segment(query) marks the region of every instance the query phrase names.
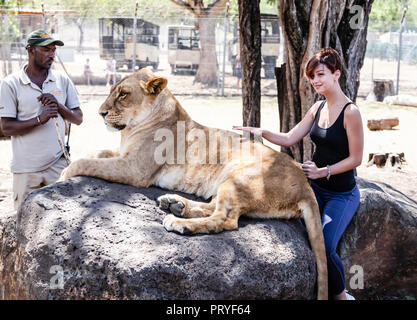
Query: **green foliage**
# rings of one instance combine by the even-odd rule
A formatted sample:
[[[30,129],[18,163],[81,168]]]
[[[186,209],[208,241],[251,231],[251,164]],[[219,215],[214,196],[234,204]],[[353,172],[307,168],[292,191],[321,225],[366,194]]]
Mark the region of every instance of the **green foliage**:
[[[261,0],[260,3],[260,9],[261,13],[276,14],[278,14],[278,9],[277,5],[276,0]]]
[[[417,24],[417,0],[375,0],[372,5],[371,12],[369,18],[369,31],[377,31],[386,32],[391,31],[398,30],[400,25],[403,9],[406,6],[408,6],[407,14],[406,15],[407,21],[407,25],[411,28]]]
[[[56,9],[67,10],[76,10],[76,16],[88,16],[87,20],[94,21],[99,17],[114,16],[129,17],[133,17],[135,8],[136,1],[138,2],[138,17],[154,17],[155,21],[163,21],[173,19],[176,17],[186,17],[191,15],[186,12],[180,7],[168,0],[148,1],[150,0],[46,0],[40,1],[24,0],[20,0],[20,8],[41,9],[41,3],[44,3],[45,10],[52,10]],[[18,0],[0,0],[0,7],[7,8],[16,8]]]
[[[261,0],[260,3],[260,12],[263,13],[274,14],[278,14],[278,10],[276,0]],[[238,0],[231,0],[230,2],[229,15],[231,18],[231,20],[237,21],[238,17]]]
[[[175,4],[170,0],[161,0],[155,1],[143,0],[45,0],[41,1],[23,0],[0,0],[0,7],[6,7],[10,8],[17,7],[18,2],[20,2],[20,7],[40,9],[42,1],[46,10],[61,9],[72,10],[76,10],[78,16],[82,16],[87,15],[89,20],[93,21],[99,17],[112,16],[133,16],[136,1],[138,2],[138,17],[154,17],[156,22],[162,22],[164,21],[169,23],[173,20],[179,20],[193,17],[191,13],[179,6]],[[260,0],[260,7],[261,13],[268,13],[277,14],[277,5],[276,0]],[[237,0],[230,0],[229,15],[233,18],[238,16],[238,5]],[[205,2],[209,3],[211,1],[207,0]]]

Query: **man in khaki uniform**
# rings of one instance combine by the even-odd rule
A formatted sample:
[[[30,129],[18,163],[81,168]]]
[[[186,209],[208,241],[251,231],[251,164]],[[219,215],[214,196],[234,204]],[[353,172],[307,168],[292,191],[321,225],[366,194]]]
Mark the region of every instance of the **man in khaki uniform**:
[[[65,74],[51,69],[55,56],[56,46],[64,46],[63,42],[55,39],[44,30],[36,30],[29,35],[26,48],[28,52],[28,63],[18,72],[8,75],[2,82],[0,88],[0,114],[3,130],[3,134],[11,136],[13,156],[11,166],[13,174],[13,188],[15,209],[17,210],[30,191],[55,182],[67,164],[60,146],[53,118],[57,120],[63,142],[65,137],[65,120],[80,125],[83,117],[78,97],[72,82]]]

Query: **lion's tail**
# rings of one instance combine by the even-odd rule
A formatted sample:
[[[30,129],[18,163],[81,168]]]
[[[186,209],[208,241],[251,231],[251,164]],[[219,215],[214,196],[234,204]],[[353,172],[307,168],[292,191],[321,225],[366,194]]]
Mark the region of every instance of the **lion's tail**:
[[[328,300],[328,277],[326,253],[325,248],[319,209],[318,205],[315,199],[313,194],[311,199],[299,202],[299,206],[302,211],[311,246],[316,258],[317,269],[318,275],[318,293],[317,298],[320,300]]]

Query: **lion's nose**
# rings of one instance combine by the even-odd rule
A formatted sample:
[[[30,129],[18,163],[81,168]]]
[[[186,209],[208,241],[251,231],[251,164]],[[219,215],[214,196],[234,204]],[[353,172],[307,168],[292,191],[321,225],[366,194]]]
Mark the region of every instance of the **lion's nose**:
[[[107,111],[106,111],[104,112],[100,112],[100,114],[104,119],[105,117],[108,113]]]

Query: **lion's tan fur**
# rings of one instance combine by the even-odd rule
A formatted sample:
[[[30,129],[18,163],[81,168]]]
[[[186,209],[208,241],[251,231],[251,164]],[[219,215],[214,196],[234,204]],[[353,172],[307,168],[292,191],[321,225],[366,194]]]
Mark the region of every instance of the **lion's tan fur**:
[[[62,173],[61,180],[80,175],[92,176],[115,182],[141,187],[154,185],[169,189],[195,194],[211,200],[210,203],[191,201],[174,194],[159,197],[160,206],[176,214],[167,215],[163,222],[166,230],[181,233],[204,233],[219,232],[238,228],[238,220],[241,215],[264,218],[304,218],[312,248],[315,254],[318,268],[318,299],[327,299],[327,272],[326,257],[318,207],[314,194],[302,170],[288,155],[279,152],[230,131],[207,127],[193,121],[166,87],[166,79],[157,77],[146,69],[142,69],[115,84],[99,111],[108,127],[121,130],[120,151],[100,151],[95,158],[76,160]],[[164,141],[157,138],[159,130],[165,130],[172,133],[174,143],[165,143],[165,154],[172,155],[171,163],[159,163],[154,156]],[[196,163],[184,156],[190,150],[196,151],[190,155],[198,155],[200,150],[205,152],[198,160],[203,163]],[[229,141],[237,141],[244,151],[233,148]],[[203,139],[198,139],[199,135],[205,137],[206,144]],[[186,139],[181,141],[182,133]]]

